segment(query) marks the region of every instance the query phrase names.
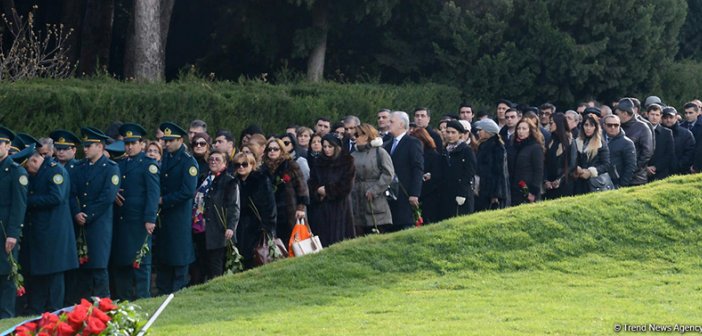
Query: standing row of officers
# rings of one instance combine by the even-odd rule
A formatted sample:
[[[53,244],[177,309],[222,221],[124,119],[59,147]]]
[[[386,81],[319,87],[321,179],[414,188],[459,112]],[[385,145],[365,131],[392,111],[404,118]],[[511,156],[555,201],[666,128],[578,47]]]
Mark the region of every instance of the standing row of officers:
[[[159,256],[156,285],[161,294],[177,291],[187,284],[188,265],[195,260],[191,238],[191,216],[193,197],[197,182],[198,164],[182,144],[188,133],[176,124],[167,122],[160,125],[166,149],[160,164],[144,154],[146,130],[138,124],[123,124],[119,130],[125,144],[125,157],[115,162],[104,154],[108,136],[93,127],[82,128],[80,138],[67,131],[59,130],[51,133],[58,160],[42,154],[39,143],[31,137],[17,135],[8,128],[0,127],[0,225],[3,230],[5,245],[0,254],[0,318],[12,317],[16,314],[37,314],[77,303],[82,298],[97,296],[132,300],[150,296],[152,253],[138,257],[144,246],[151,248],[153,232],[158,229],[158,241],[153,252]],[[18,303],[16,283],[13,279],[10,254],[19,261],[27,295]],[[85,158],[78,162],[74,156],[78,147],[83,147]]]

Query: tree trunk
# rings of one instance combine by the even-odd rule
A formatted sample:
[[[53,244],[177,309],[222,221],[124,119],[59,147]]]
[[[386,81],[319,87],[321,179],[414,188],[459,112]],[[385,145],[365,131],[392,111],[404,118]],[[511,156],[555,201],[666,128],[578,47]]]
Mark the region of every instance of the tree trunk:
[[[83,14],[85,9],[85,0],[64,0],[62,4],[62,15],[61,22],[64,26],[64,31],[67,32],[72,29],[70,37],[69,37],[67,45],[69,49],[67,54],[71,63],[76,63],[79,59],[80,55],[81,37],[81,30]]]
[[[307,67],[307,79],[312,82],[319,82],[323,79],[324,69],[328,30],[328,11],[327,0],[318,0],[314,5],[312,12],[313,18],[313,27],[318,35],[318,39],[316,44],[313,48],[309,57]]]
[[[164,80],[165,66],[164,60],[159,57],[162,53],[160,17],[161,13],[161,0],[136,0],[134,10],[134,44],[133,48],[134,52],[134,76],[137,80],[156,81]]]
[[[115,5],[114,0],[88,0],[86,6],[81,32],[80,60],[79,67],[80,73],[89,74],[94,74],[99,66],[106,67],[109,63],[109,57],[112,38],[112,31],[114,20],[114,13]]]
[[[160,23],[161,45],[160,53],[159,57],[163,65],[165,74],[165,63],[167,43],[171,19],[175,0],[162,0],[161,6]]]

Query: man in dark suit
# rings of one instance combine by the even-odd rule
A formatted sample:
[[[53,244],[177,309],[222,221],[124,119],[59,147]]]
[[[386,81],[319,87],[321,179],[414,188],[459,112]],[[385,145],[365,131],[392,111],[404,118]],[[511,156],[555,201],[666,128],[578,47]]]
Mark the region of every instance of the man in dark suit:
[[[391,114],[389,127],[389,131],[393,138],[383,146],[387,152],[391,154],[395,172],[400,184],[400,190],[395,201],[389,201],[390,208],[392,213],[393,222],[395,229],[403,229],[411,227],[414,223],[413,216],[413,209],[419,207],[419,197],[421,193],[423,170],[424,172],[423,149],[421,141],[413,137],[408,134],[409,126],[409,117],[406,112],[396,111]]]
[[[193,200],[197,185],[198,165],[193,156],[188,153],[183,142],[188,135],[182,128],[172,122],[165,122],[160,125],[166,145],[163,157],[160,175],[161,191],[161,206],[160,223],[157,229],[158,242],[155,248],[155,254],[158,260],[157,285],[160,294],[168,294],[179,290],[187,285],[188,266],[195,260],[191,223]]]
[[[82,140],[85,155],[85,159],[78,165],[70,176],[71,181],[70,203],[71,211],[75,224],[76,238],[85,242],[87,249],[87,260],[84,258],[77,273],[75,283],[69,286],[66,296],[66,300],[73,303],[77,302],[82,298],[88,298],[93,296],[104,297],[110,297],[109,281],[107,268],[111,250],[113,222],[113,206],[121,181],[117,164],[104,155],[105,142],[108,138],[105,134],[94,128],[81,128]],[[81,254],[79,249],[79,263]]]
[[[347,150],[350,154],[355,151],[356,132],[356,128],[360,126],[360,120],[358,117],[351,115],[344,117],[342,122],[344,127],[344,136],[342,142],[342,148]]]
[[[673,174],[676,168],[676,162],[674,138],[671,130],[661,125],[662,113],[662,106],[656,103],[652,103],[647,109],[648,120],[654,126],[654,135],[656,144],[653,155],[647,166],[647,171],[650,180],[658,180],[663,179]]]
[[[390,115],[392,111],[388,109],[384,108],[377,111],[377,124],[379,135],[382,139],[384,143],[392,140],[392,135],[388,132],[389,127],[389,123]]]

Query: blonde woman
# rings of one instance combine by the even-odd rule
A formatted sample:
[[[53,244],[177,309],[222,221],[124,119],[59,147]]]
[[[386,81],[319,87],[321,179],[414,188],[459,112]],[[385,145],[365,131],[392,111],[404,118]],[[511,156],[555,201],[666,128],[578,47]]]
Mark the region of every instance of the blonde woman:
[[[587,114],[582,124],[578,137],[575,141],[578,153],[577,156],[577,165],[572,176],[576,179],[574,195],[578,195],[590,192],[588,180],[598,176],[607,172],[610,162],[608,146],[603,142],[599,119],[594,114]]]

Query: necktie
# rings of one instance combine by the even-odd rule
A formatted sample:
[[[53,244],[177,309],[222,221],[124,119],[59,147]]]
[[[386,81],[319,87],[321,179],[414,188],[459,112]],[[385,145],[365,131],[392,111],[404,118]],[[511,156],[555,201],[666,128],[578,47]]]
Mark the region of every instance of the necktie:
[[[399,142],[397,138],[395,138],[394,137],[393,142],[391,149],[391,155],[394,154],[396,148],[398,143]]]

